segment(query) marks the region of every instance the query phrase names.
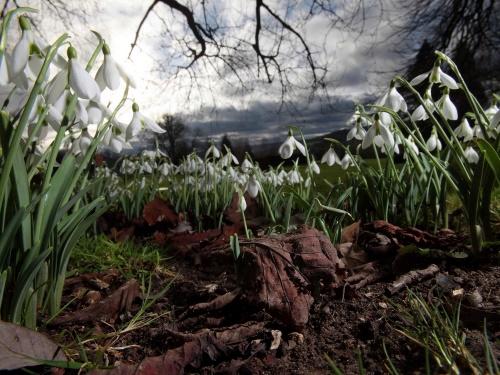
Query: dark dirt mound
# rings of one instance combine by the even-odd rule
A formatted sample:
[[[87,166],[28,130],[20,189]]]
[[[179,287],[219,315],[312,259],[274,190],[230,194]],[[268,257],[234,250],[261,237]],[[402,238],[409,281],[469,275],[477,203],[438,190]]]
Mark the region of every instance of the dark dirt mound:
[[[424,351],[394,329],[405,323],[395,306],[404,302],[407,296],[406,286],[391,293],[395,280],[405,280],[408,269],[408,253],[401,257],[397,250],[413,241],[434,241],[439,244],[439,237],[427,237],[419,232],[404,232],[399,240],[393,228],[379,223],[353,232],[359,242],[355,250],[351,243],[337,249],[320,232],[304,227],[292,234],[258,238],[251,241],[241,241],[241,255],[235,263],[231,250],[225,246],[207,244],[185,247],[172,259],[171,267],[179,275],[173,280],[155,279],[156,291],[172,281],[166,293],[151,306],[150,311],[164,315],[119,335],[115,333],[139,310],[143,298],[132,281],[132,292],[128,293],[127,283],[114,273],[83,276],[76,280],[69,279],[65,293],[67,302],[76,296],[64,318],[54,322],[49,332],[58,342],[74,347],[75,336],[90,338],[84,345],[90,354],[88,359],[103,365],[116,365],[115,370],[98,370],[93,373],[134,374],[328,374],[327,354],[346,374],[357,373],[359,355],[368,374],[386,373],[384,343],[394,364],[402,374],[423,372]],[[424,272],[405,283],[431,303],[437,295],[447,295],[459,289],[464,297],[462,304],[463,323],[471,350],[479,359],[484,358],[482,338],[484,318],[498,356],[500,333],[499,305],[500,267],[469,264],[453,257],[432,257],[413,264]],[[446,246],[463,246],[461,239],[446,232]],[[82,311],[90,311],[94,314],[93,319],[81,319]],[[103,311],[102,306],[107,306],[114,311]],[[101,336],[90,340],[92,334]]]

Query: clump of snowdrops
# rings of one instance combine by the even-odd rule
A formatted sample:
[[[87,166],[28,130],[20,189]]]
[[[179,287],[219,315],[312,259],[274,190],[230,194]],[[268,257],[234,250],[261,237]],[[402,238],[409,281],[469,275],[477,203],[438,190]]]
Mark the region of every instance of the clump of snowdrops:
[[[469,89],[454,62],[442,52],[436,52],[437,59],[431,70],[420,75],[409,81],[401,77],[395,77],[391,82],[388,90],[376,104],[368,107],[358,106],[353,117],[353,125],[348,134],[347,139],[360,141],[355,153],[340,142],[331,139],[332,149],[328,153],[334,153],[333,145],[343,149],[355,172],[350,176],[353,189],[351,207],[356,216],[399,221],[411,225],[434,222],[434,229],[448,226],[447,197],[451,192],[459,197],[468,225],[472,242],[472,251],[477,254],[481,249],[483,241],[495,239],[491,226],[491,204],[492,194],[500,179],[499,135],[500,131],[500,112],[497,106],[498,97],[494,93],[491,105],[485,110]],[[466,98],[467,106],[459,111],[453,101],[454,93],[460,93]],[[370,148],[376,160],[375,168],[360,156],[360,152]],[[416,101],[416,106],[411,111],[399,90]],[[442,69],[446,65],[451,73],[447,75]],[[432,96],[436,91],[440,96],[436,101]]]
[[[263,169],[247,154],[241,162],[228,148],[221,150],[214,144],[210,145],[203,158],[193,152],[177,165],[157,151],[145,151],[142,155],[123,159],[117,168],[110,169],[103,167],[98,171],[98,175],[106,174],[112,182],[104,185],[106,191],[97,193],[106,197],[131,218],[139,216],[143,206],[157,194],[161,195],[172,204],[177,212],[184,212],[193,225],[199,230],[221,226],[226,212],[232,201],[234,194],[238,196],[238,205],[244,222],[246,222],[245,213],[248,205],[247,198],[255,199],[259,210],[268,221],[270,231],[286,232],[299,223],[304,223],[322,228],[329,236],[339,236],[339,231],[330,230],[325,221],[327,216],[340,222],[348,215],[345,211],[327,207],[325,202],[333,202],[333,207],[340,207],[346,196],[333,195],[329,198],[324,197],[314,188],[315,176],[319,176],[320,168],[314,160],[309,168],[301,168],[297,159],[292,167],[286,167],[282,164],[274,168]]]
[[[37,322],[38,312],[53,316],[60,311],[61,296],[68,262],[74,246],[83,234],[108,207],[103,197],[88,198],[88,193],[98,181],[89,179],[88,168],[97,147],[105,145],[120,153],[144,126],[156,132],[163,130],[141,113],[136,102],[131,103],[132,119],[129,123],[119,122],[115,117],[128,101],[129,86],[134,86],[133,79],[113,58],[109,47],[98,33],[96,47],[85,64],[66,33],[47,45],[33,30],[25,14],[37,11],[30,8],[18,8],[7,13],[1,23],[0,50],[0,140],[0,319],[34,327]],[[112,109],[101,102],[101,93],[105,90],[124,90],[121,99]],[[8,48],[9,37],[12,33],[11,22],[18,18],[21,36],[12,48]]]

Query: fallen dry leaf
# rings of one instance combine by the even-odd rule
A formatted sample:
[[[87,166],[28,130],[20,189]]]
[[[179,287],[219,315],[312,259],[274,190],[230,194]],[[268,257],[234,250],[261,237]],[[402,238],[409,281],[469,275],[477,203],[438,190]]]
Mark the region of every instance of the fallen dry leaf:
[[[166,202],[160,198],[155,198],[154,200],[148,203],[144,206],[143,213],[143,217],[147,223],[151,226],[157,223],[161,222],[165,222],[172,226],[176,226],[179,220],[178,216],[175,212],[173,208]]]
[[[65,355],[58,345],[42,334],[32,330],[10,323],[0,321],[0,370],[12,370],[30,366],[40,365],[42,361],[66,361],[67,359]]]

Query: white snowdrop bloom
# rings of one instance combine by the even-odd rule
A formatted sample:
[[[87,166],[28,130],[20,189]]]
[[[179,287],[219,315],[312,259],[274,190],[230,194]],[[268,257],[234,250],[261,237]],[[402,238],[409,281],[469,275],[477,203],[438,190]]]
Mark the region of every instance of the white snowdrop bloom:
[[[464,117],[458,127],[454,129],[454,132],[458,138],[463,138],[463,142],[467,142],[473,139],[474,133],[474,132],[469,123],[466,117]]]
[[[479,159],[479,155],[478,154],[474,149],[473,147],[469,146],[465,149],[464,153],[465,157],[469,163],[474,164],[478,163]]]
[[[241,212],[244,212],[247,208],[247,204],[244,196],[241,192],[239,195],[239,207]]]
[[[31,27],[27,18],[23,16],[19,16],[19,23],[22,30],[21,36],[14,48],[11,56],[10,71],[11,77],[13,78],[17,76],[22,72],[23,72],[28,62],[30,51],[30,46],[32,42],[33,38]]]
[[[485,113],[490,121],[499,111],[499,109],[495,101],[490,107],[485,110]]]
[[[53,104],[48,104],[48,109],[47,120],[50,126],[56,131],[60,128],[61,123],[63,119],[64,109],[65,111],[67,97],[69,93],[66,89]]]
[[[392,149],[394,145],[394,137],[391,131],[383,124],[380,121],[378,114],[375,114],[375,120],[371,126],[368,130],[362,143],[362,148],[365,149],[374,144],[380,148],[384,148],[384,144],[388,149]]]
[[[295,169],[291,171],[290,171],[288,175],[288,180],[290,184],[296,184],[300,183],[303,179],[299,172]]]
[[[246,190],[252,198],[256,198],[260,190],[260,185],[254,175],[251,175],[248,180],[247,187],[246,185]]]
[[[9,83],[9,73],[8,62],[9,58],[5,52],[0,56],[0,87],[7,86]]]
[[[163,129],[152,120],[145,116],[139,111],[139,107],[137,103],[133,103],[132,107],[133,115],[132,119],[127,128],[127,140],[136,135],[141,128],[143,126],[152,131],[158,133],[163,133],[166,131]],[[132,127],[130,134],[132,137],[129,137],[129,128]]]
[[[432,100],[431,92],[430,88],[428,89],[427,89],[424,95],[423,102],[424,100],[424,105],[419,105],[413,112],[410,118],[414,121],[424,121],[428,119],[429,118],[428,114],[425,108],[428,108],[426,109],[432,113],[433,113],[435,109],[434,103]]]
[[[140,169],[141,173],[145,173],[152,174],[153,172],[153,167],[150,161],[144,161]]]
[[[66,88],[67,84],[67,71],[61,71],[57,73],[47,85],[45,91],[45,96],[47,104],[52,104],[56,102],[61,96],[64,92]]]
[[[405,145],[407,149],[412,150],[414,154],[419,155],[419,149],[417,145],[415,143],[412,135],[409,135],[406,141]],[[406,159],[406,153],[404,156],[405,156]]]
[[[332,166],[336,163],[340,164],[340,159],[337,154],[333,148],[334,147],[329,147],[329,148],[322,157],[321,162],[321,163],[325,163],[329,166]]]
[[[454,105],[449,96],[449,92],[446,88],[443,94],[443,95],[439,100],[437,104],[438,104],[438,106],[442,112],[444,117],[449,120],[457,120],[458,118],[458,114],[456,106]]]
[[[310,165],[311,170],[316,174],[320,174],[320,168],[314,159],[313,159]]]
[[[311,186],[311,178],[309,177],[308,176],[304,183],[304,185],[307,189],[308,188]]]
[[[85,106],[81,99],[77,99],[75,111],[76,113],[76,118],[79,122],[80,123],[78,125],[82,128],[87,126],[88,124],[88,114]]]
[[[407,105],[403,97],[397,90],[393,82],[392,81],[388,92],[379,100],[378,104],[389,108],[396,112],[402,111],[405,112],[407,111]]]
[[[129,87],[136,88],[137,86],[136,82],[133,76],[131,76],[121,64],[117,62],[115,62],[116,65],[120,75],[123,80],[131,86]]]
[[[207,158],[210,156],[211,156],[215,159],[216,159],[220,158],[221,154],[220,152],[213,142],[211,142],[211,144],[209,148],[207,150],[205,154],[205,158]]]
[[[412,85],[417,85],[429,78],[429,82],[434,83],[438,83],[443,85],[450,89],[458,89],[458,85],[454,78],[447,74],[442,71],[440,67],[440,63],[437,61],[431,70],[425,73],[419,75],[411,80],[410,83]]]
[[[433,152],[434,150],[441,151],[442,147],[441,141],[439,139],[436,131],[434,127],[431,133],[431,134],[426,143],[426,146],[429,152]]]
[[[101,121],[103,117],[103,112],[100,105],[96,102],[90,101],[87,106],[86,109],[88,116],[88,123],[91,124],[99,124]]]
[[[92,99],[96,98],[100,96],[100,90],[98,85],[89,73],[83,67],[76,59],[77,55],[75,47],[69,47],[67,51],[68,56],[69,60],[68,66],[69,70],[69,84],[70,86],[78,97],[84,99]]]
[[[166,177],[170,174],[171,168],[171,166],[166,162],[164,163],[162,163],[159,168],[160,173],[162,176]]]
[[[230,149],[226,147],[226,154],[222,157],[221,161],[221,165],[226,167],[232,165],[232,164],[239,165],[239,162],[235,155],[232,154]]]
[[[37,46],[36,48],[34,44],[32,48],[36,51],[30,55],[28,61],[28,65],[30,76],[31,79],[36,80],[40,72],[44,62],[44,58],[41,54],[41,52],[37,51]],[[45,75],[44,80],[45,81],[50,75],[50,65]]]
[[[290,158],[292,156],[295,149],[298,149],[302,155],[306,156],[306,151],[304,145],[303,145],[294,138],[293,134],[290,130],[287,138],[284,143],[280,146],[278,151],[281,157],[281,158],[286,159]]]
[[[390,114],[382,111],[378,113],[380,117],[380,122],[384,125],[389,128],[389,127],[392,123],[392,118]]]
[[[349,141],[353,139],[362,140],[364,137],[366,133],[365,129],[362,126],[362,122],[359,118],[355,123],[354,125],[347,134],[347,141]]]
[[[86,153],[92,142],[92,138],[90,134],[87,129],[84,129],[79,139],[79,149],[82,154]]]
[[[485,139],[485,137],[483,133],[482,128],[478,125],[480,124],[475,123],[474,127],[472,129],[473,133],[473,137],[474,137],[478,139]]]
[[[241,165],[241,168],[244,173],[246,173],[251,169],[253,168],[253,164],[246,158],[245,158]]]
[[[101,91],[107,87],[111,90],[115,90],[119,88],[121,75],[117,65],[115,61],[110,54],[109,46],[105,42],[102,49],[104,55],[104,59],[102,64],[98,70],[95,79],[98,84]]]
[[[353,163],[353,161],[349,153],[346,153],[342,159],[340,163],[342,168],[343,169],[345,170],[349,168]]]

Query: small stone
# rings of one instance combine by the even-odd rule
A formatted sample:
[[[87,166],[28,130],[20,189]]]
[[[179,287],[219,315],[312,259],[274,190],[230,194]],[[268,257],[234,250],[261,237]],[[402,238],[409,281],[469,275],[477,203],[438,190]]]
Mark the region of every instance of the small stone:
[[[388,307],[387,303],[383,302],[379,302],[379,304],[378,304],[381,308],[385,309],[389,308]]]
[[[271,344],[270,350],[274,350],[278,349],[281,343],[282,333],[280,330],[272,330],[271,333],[273,337],[273,340]]]
[[[331,312],[331,310],[329,306],[327,305],[323,307],[322,312],[327,315],[329,315]]]
[[[85,295],[84,302],[89,305],[94,304],[98,302],[102,299],[102,296],[100,292],[98,291],[92,291],[94,290],[90,291]]]
[[[304,343],[304,338],[303,334],[297,332],[293,332],[288,335],[289,343],[293,341],[296,345],[300,345]]]

